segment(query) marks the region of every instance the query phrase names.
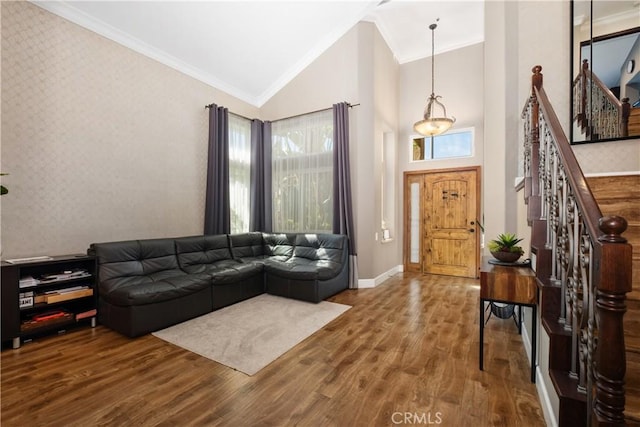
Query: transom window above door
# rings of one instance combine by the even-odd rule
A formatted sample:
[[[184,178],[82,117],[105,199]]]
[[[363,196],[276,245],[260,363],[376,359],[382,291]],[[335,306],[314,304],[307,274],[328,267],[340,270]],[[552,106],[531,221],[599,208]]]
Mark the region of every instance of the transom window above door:
[[[447,133],[431,137],[419,136],[412,137],[411,142],[411,161],[438,160],[443,159],[463,157],[470,157],[473,155],[474,143],[474,128],[465,128],[448,132]]]

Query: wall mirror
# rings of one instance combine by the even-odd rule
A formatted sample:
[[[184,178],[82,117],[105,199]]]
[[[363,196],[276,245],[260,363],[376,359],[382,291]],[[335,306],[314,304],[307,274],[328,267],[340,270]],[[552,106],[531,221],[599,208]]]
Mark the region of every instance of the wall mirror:
[[[572,99],[572,110],[570,138],[572,144],[591,142],[600,142],[630,138],[640,138],[640,2],[632,1],[587,0],[572,0],[571,5],[572,29],[571,41],[572,61],[571,65]]]

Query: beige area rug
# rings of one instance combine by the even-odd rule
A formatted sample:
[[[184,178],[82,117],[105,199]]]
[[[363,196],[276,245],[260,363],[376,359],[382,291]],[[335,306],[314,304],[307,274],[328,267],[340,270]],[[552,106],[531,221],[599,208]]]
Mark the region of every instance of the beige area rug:
[[[348,310],[351,306],[324,301],[317,304],[270,295],[264,294],[258,296],[153,333],[157,337],[205,357],[247,374],[253,375],[299,343]]]

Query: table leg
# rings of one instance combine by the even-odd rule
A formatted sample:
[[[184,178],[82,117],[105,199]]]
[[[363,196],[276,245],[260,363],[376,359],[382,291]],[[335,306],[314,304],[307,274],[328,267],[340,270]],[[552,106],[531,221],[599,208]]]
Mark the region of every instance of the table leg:
[[[481,297],[480,303],[479,336],[479,369],[483,371],[483,347],[484,323],[485,325],[484,318],[484,307],[485,301]]]

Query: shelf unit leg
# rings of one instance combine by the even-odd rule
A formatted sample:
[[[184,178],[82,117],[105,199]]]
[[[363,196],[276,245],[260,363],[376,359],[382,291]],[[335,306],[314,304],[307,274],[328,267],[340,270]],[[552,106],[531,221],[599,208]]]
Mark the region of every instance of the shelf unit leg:
[[[91,320],[91,327],[94,328],[96,327],[96,317],[92,317]]]
[[[21,342],[21,341],[20,337],[16,337],[12,339],[12,347],[13,349],[17,349],[20,348]]]

